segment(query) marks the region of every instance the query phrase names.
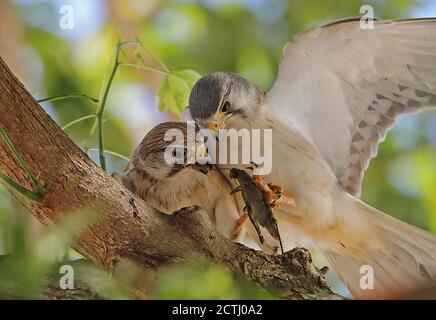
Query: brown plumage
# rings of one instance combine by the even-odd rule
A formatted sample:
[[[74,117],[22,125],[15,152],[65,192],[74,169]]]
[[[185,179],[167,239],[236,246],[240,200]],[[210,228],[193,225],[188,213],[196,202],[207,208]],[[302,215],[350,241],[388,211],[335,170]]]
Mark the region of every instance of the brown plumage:
[[[198,141],[194,146],[187,145],[188,135],[195,134],[195,130],[187,130],[187,123],[181,122],[166,122],[158,125],[148,132],[134,152],[132,159],[129,163],[122,177],[122,183],[131,191],[144,200],[150,205],[163,213],[170,214],[186,207],[199,206],[207,212],[211,220],[222,234],[231,239],[236,239],[239,235],[234,233],[235,225],[239,215],[239,209],[234,198],[231,194],[231,186],[219,170],[211,170],[211,165],[197,163],[170,164],[165,161],[164,152],[176,140],[164,141],[165,134],[172,129],[176,129],[183,133],[183,144],[176,147],[177,151],[193,154],[205,146]],[[195,137],[189,136],[190,139]]]

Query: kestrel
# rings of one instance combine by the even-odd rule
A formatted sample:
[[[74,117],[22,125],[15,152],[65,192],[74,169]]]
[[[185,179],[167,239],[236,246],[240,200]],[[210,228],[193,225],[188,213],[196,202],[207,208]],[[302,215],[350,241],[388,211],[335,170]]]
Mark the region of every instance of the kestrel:
[[[285,249],[290,249],[295,246],[310,246],[320,249],[354,296],[359,297],[388,294],[425,285],[436,279],[436,236],[400,221],[365,204],[359,199],[363,175],[371,159],[376,156],[378,146],[398,116],[436,106],[436,18],[400,20],[374,21],[374,29],[362,29],[358,18],[338,21],[296,35],[285,48],[280,62],[277,80],[269,91],[264,92],[251,82],[234,73],[220,72],[206,75],[197,82],[191,93],[187,113],[201,127],[217,130],[223,128],[272,129],[272,172],[264,177],[268,181],[283,187],[283,194],[290,196],[297,202],[294,206],[283,205],[274,210]],[[373,289],[362,286],[362,270],[373,270],[374,284]],[[230,166],[219,164],[221,169]]]

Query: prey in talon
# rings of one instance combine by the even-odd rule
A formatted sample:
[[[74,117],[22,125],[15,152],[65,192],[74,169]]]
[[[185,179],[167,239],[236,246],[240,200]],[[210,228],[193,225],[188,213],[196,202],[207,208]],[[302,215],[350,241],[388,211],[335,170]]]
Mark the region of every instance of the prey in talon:
[[[268,183],[268,184],[264,181],[263,176],[259,175],[253,175],[252,178],[256,184],[257,184],[261,191],[264,199],[272,208],[276,208],[280,204],[285,204],[295,206],[296,204],[295,200],[291,197],[286,196],[282,194],[282,187]]]
[[[263,193],[257,183],[246,171],[234,168],[230,169],[230,178],[238,180],[239,186],[231,192],[231,193],[241,192],[246,206],[245,206],[244,211],[248,216],[254,227],[259,237],[260,242],[264,244],[264,239],[261,232],[260,227],[261,226],[266,229],[273,238],[279,241],[282,254],[284,251],[276,219],[274,218],[271,206],[269,202],[265,200]]]

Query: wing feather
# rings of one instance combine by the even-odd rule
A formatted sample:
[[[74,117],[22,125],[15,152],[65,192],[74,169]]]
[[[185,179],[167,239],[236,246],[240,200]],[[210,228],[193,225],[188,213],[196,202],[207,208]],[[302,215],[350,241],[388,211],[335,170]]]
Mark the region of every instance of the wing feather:
[[[373,30],[362,30],[358,19],[347,19],[309,30],[294,37],[284,49],[276,82],[267,94],[268,105],[275,114],[279,114],[281,120],[302,134],[318,148],[333,169],[341,186],[350,193],[359,195],[364,172],[367,168],[371,159],[376,156],[379,143],[383,140],[399,115],[420,111],[424,107],[436,105],[436,18],[419,19],[375,21]]]

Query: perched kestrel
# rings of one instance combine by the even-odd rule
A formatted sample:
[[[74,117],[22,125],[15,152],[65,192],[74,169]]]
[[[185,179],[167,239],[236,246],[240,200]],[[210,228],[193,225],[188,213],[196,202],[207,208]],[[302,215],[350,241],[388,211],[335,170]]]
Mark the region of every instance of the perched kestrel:
[[[191,92],[187,114],[200,126],[215,130],[223,128],[272,129],[272,171],[264,178],[269,182],[282,186],[284,194],[294,197],[296,206],[280,206],[274,210],[285,249],[290,249],[295,246],[312,246],[320,249],[355,297],[389,294],[398,290],[405,290],[427,285],[436,278],[436,236],[400,221],[365,204],[359,198],[363,175],[371,159],[376,156],[378,146],[399,115],[416,112],[424,108],[436,106],[436,18],[423,19],[374,21],[374,29],[361,29],[359,19],[348,19],[331,23],[296,35],[284,49],[276,81],[271,89],[265,93],[255,85],[235,74],[219,72],[207,75],[198,81]],[[374,283],[373,289],[362,286],[362,270],[373,269]]]

